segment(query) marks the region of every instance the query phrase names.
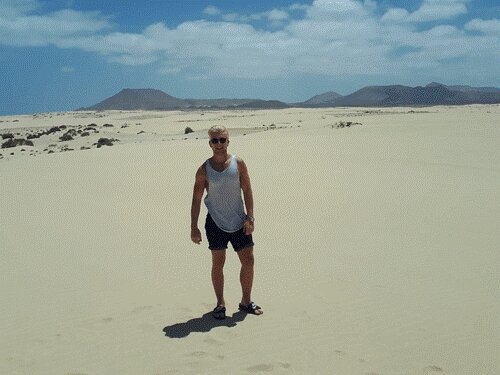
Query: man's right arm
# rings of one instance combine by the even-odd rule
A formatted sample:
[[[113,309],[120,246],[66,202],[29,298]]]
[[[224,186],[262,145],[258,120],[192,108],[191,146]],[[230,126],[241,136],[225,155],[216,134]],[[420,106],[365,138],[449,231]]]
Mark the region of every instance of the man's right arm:
[[[193,192],[192,204],[191,209],[191,238],[193,242],[199,244],[202,240],[200,231],[198,227],[198,222],[200,211],[201,206],[201,202],[206,184],[206,174],[202,165],[196,172],[195,182]]]

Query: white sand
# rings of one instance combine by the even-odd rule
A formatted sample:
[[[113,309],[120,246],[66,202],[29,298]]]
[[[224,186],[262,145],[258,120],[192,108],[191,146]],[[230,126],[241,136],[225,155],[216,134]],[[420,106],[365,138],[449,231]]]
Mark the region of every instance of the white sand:
[[[65,124],[73,126],[97,123],[100,133],[59,143],[61,133],[32,140],[35,145],[0,150],[0,245],[1,249],[0,374],[343,374],[455,374],[494,375],[500,373],[499,233],[500,211],[500,105],[457,107],[246,111],[71,113],[0,117],[0,132],[26,133]],[[221,323],[206,315],[215,304],[210,278],[210,254],[205,241],[197,247],[189,239],[190,208],[195,169],[210,155],[205,129],[219,123],[233,129],[230,150],[244,158],[249,168],[255,199],[256,225],[255,239],[256,271],[253,299],[266,311],[262,317],[247,316],[236,311],[240,297],[238,257],[229,249],[226,266],[226,296],[229,318]],[[112,147],[92,147],[99,137],[121,139]],[[363,123],[342,129],[331,128],[339,120]],[[185,136],[184,127],[191,126],[195,132]],[[202,229],[204,220],[204,209],[199,220]],[[75,151],[58,152],[67,147]]]

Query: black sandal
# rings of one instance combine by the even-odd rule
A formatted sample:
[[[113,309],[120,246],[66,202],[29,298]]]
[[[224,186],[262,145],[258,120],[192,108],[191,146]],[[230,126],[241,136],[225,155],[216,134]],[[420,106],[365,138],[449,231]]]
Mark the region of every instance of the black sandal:
[[[215,307],[212,314],[215,319],[221,320],[226,318],[226,310],[225,306],[221,305],[219,305]]]
[[[260,306],[256,305],[254,302],[251,302],[246,306],[240,303],[239,306],[239,310],[251,314],[256,315],[260,315],[263,313]]]

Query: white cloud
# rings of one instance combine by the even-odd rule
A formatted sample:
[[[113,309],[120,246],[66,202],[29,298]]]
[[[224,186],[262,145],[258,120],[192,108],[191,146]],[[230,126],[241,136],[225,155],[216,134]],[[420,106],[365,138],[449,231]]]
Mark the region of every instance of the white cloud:
[[[109,61],[127,65],[143,65],[151,63],[157,60],[162,48],[156,44],[154,39],[150,35],[123,33],[114,32],[109,34],[104,35],[84,36],[76,38],[68,38],[59,40],[54,43],[59,47],[64,48],[75,48],[97,53],[108,57]]]
[[[203,14],[206,14],[210,16],[216,16],[220,14],[222,14],[221,13],[220,9],[214,6],[208,6],[203,10]]]
[[[241,16],[236,13],[229,13],[227,14],[223,14],[222,17],[223,20],[229,22],[246,22],[250,19],[247,17],[246,16],[243,20]]]
[[[226,22],[245,23],[251,23],[257,21],[267,20],[269,22],[269,26],[276,28],[284,25],[289,18],[289,14],[286,10],[278,9],[274,9],[265,12],[255,13],[247,15],[235,13],[223,13],[220,11],[211,13],[210,15],[214,15],[220,16],[221,19]],[[204,12],[206,14],[206,8]]]
[[[377,4],[375,0],[364,0],[364,4],[365,8],[366,8],[371,11],[375,11],[377,7]]]
[[[294,11],[303,11],[308,9],[309,7],[309,5],[305,5],[298,3],[294,3],[288,7],[289,10]]]
[[[274,10],[264,13],[267,18],[271,21],[282,21],[288,19],[289,16],[287,12],[280,10],[276,9],[272,9]]]
[[[8,18],[17,17],[31,12],[39,8],[40,6],[36,0],[12,0],[10,1],[0,1],[0,15],[2,15],[2,18]]]
[[[500,35],[500,20],[498,19],[485,20],[479,19],[473,19],[466,24],[465,27],[466,30],[477,31],[481,32],[485,34],[489,34]]]
[[[396,22],[424,22],[442,20],[448,19],[467,13],[467,9],[465,3],[469,2],[469,0],[424,0],[421,6],[415,11],[411,13],[403,8],[390,8],[382,18],[383,21]]]
[[[410,20],[418,22],[432,21],[452,18],[459,15],[467,13],[467,9],[465,4],[469,0],[425,0],[421,7],[416,11],[410,15]]]
[[[400,8],[391,8],[382,16],[381,20],[385,22],[398,22],[396,23],[407,21],[409,17],[409,13],[406,9]]]
[[[0,43],[16,46],[44,46],[50,44],[58,45],[58,43],[82,35],[92,35],[97,32],[106,30],[111,28],[112,26],[108,18],[103,16],[98,12],[80,12],[72,10],[62,10],[42,15],[34,15],[30,13],[36,8],[36,3],[32,1],[21,1],[10,7],[10,13],[0,13]]]
[[[149,55],[147,54],[143,55],[137,54],[122,54],[120,55],[111,56],[109,59],[110,62],[115,62],[123,65],[136,66],[145,65],[156,61],[157,57],[153,55]]]
[[[363,18],[367,16],[370,7],[364,4],[354,0],[315,0],[310,8],[308,8],[307,13],[308,18],[318,20],[334,22],[336,21],[355,20],[354,16]]]
[[[377,3],[372,0],[316,0],[310,5],[295,4],[285,9],[275,9],[249,15],[225,14],[215,7],[206,7],[204,14],[218,16],[217,21],[205,20],[185,22],[171,29],[164,23],[151,24],[139,33],[116,32],[108,18],[96,12],[79,12],[67,10],[40,15],[31,14],[35,2],[26,1],[10,11],[17,16],[10,19],[0,18],[0,43],[19,46],[53,45],[63,48],[75,48],[104,56],[113,63],[131,65],[144,65],[154,63],[162,74],[181,76],[190,80],[240,78],[253,79],[283,77],[305,73],[333,76],[416,74],[426,69],[437,75],[444,74],[451,70],[462,71],[467,62],[478,69],[491,70],[492,63],[499,63],[500,21],[474,19],[461,28],[440,22],[466,10],[464,0],[424,0],[420,8],[412,13],[402,8],[391,8],[381,18],[377,13]],[[424,21],[435,21],[429,29],[417,30],[414,23]],[[259,28],[252,26],[258,20]]]

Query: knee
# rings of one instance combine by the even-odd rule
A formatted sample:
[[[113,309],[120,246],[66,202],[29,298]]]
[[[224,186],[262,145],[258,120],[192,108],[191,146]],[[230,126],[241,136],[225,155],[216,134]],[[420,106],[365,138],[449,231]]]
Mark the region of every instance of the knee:
[[[222,270],[224,266],[225,262],[225,258],[220,258],[222,259],[214,259],[212,262],[212,269],[218,270]]]
[[[254,258],[253,254],[247,254],[246,256],[242,257],[241,262],[242,260],[242,265],[248,267],[253,267],[254,265]]]

